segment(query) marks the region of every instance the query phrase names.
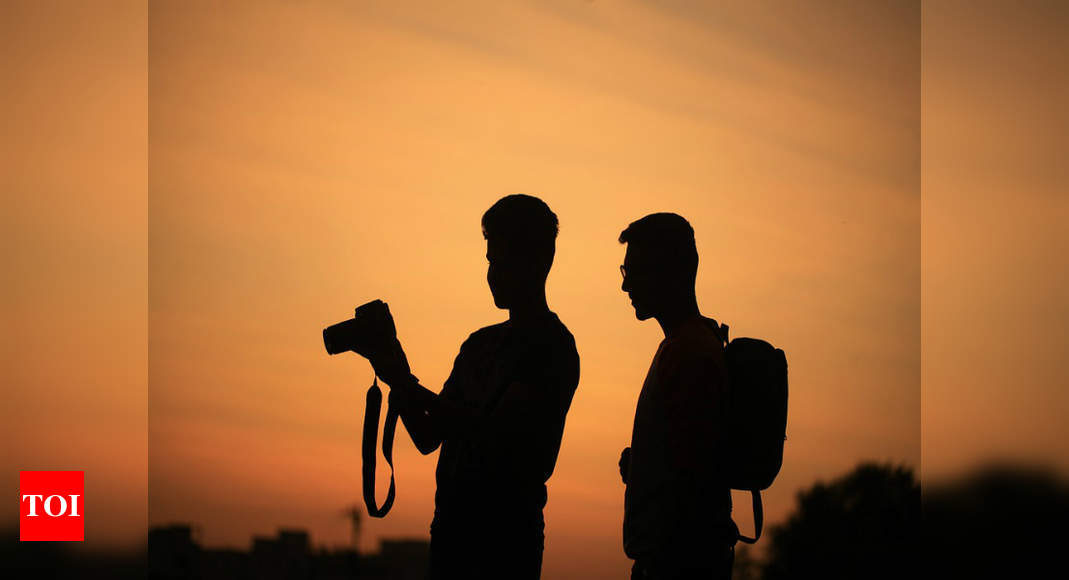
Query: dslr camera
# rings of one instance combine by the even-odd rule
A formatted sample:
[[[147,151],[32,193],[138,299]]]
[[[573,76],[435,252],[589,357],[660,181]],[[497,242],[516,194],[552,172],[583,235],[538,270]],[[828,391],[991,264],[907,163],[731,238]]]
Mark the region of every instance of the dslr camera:
[[[371,359],[377,354],[393,346],[396,342],[396,332],[395,325],[387,304],[381,300],[375,300],[355,308],[354,318],[329,326],[323,330],[323,339],[326,350],[331,355],[351,351]]]

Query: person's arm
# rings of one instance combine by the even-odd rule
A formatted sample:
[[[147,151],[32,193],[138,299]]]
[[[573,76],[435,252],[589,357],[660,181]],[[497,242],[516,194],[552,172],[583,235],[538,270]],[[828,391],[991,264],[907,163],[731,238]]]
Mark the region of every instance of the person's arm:
[[[502,475],[510,473],[522,478],[546,468],[552,469],[554,460],[559,450],[564,422],[579,380],[579,360],[573,341],[562,341],[543,345],[539,349],[529,350],[517,369],[515,378],[507,387],[489,413],[473,426],[486,431],[479,439],[483,452],[500,466],[499,471]]]
[[[564,356],[550,360],[542,360],[536,371],[522,373],[521,377],[507,386],[496,405],[487,412],[467,405],[450,395],[457,371],[465,364],[465,348],[463,344],[454,364],[454,368],[441,393],[435,393],[422,386],[407,370],[382,378],[391,388],[390,403],[398,409],[402,421],[419,451],[426,455],[436,450],[443,440],[452,436],[490,429],[495,434],[490,443],[520,454],[534,443],[539,427],[549,421],[558,420],[555,414],[564,412],[560,399],[561,393],[567,393],[568,401],[578,382],[578,356],[572,347],[571,356]]]
[[[514,380],[505,389],[498,404],[488,412],[479,410],[425,388],[413,379],[396,381],[391,386],[390,402],[398,408],[402,421],[420,452],[426,454],[433,452],[445,438],[462,433],[490,430],[496,435],[490,439],[491,444],[506,448],[521,456],[528,447],[538,444],[536,440],[540,427],[548,421],[557,421],[556,413],[562,412],[558,399],[562,391],[570,393],[574,390],[577,379],[570,385],[566,384],[570,379],[564,377],[545,380]]]
[[[722,358],[710,353],[690,353],[682,352],[672,363],[666,383],[667,422],[666,427],[669,465],[673,472],[701,478],[714,476],[715,468],[715,455],[722,450],[726,380]]]
[[[430,454],[437,449],[445,438],[480,420],[479,414],[476,410],[427,389],[410,376],[407,380],[396,380],[391,384],[390,403],[398,409],[401,420],[417,448],[424,455]]]
[[[418,450],[424,455],[432,453],[441,445],[442,441],[467,429],[472,429],[484,419],[478,410],[463,403],[457,391],[458,376],[463,375],[471,347],[470,338],[462,344],[454,363],[453,368],[440,393],[435,393],[418,383],[418,379],[411,374],[407,361],[399,342],[392,348],[380,352],[372,362],[378,375],[390,387],[389,404],[396,408],[405,427]]]
[[[723,486],[718,455],[726,452],[725,433],[726,375],[723,356],[719,353],[690,350],[676,353],[666,377],[666,428],[669,489],[666,522],[672,522],[662,532],[663,549],[680,557],[702,553],[701,542],[705,541],[708,531],[718,524],[708,518],[716,516]]]

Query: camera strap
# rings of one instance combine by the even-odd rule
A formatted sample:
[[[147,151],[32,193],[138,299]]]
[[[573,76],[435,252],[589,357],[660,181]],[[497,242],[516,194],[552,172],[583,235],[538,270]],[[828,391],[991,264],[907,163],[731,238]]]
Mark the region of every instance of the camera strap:
[[[375,481],[376,473],[376,449],[378,425],[382,401],[382,392],[375,377],[367,393],[363,430],[362,456],[363,480],[363,495],[370,517],[383,518],[392,507],[395,497],[395,485],[392,452],[394,436],[399,413],[392,407],[388,405],[383,432],[382,449],[385,460],[390,467],[390,483],[388,493],[381,507],[377,506]]]

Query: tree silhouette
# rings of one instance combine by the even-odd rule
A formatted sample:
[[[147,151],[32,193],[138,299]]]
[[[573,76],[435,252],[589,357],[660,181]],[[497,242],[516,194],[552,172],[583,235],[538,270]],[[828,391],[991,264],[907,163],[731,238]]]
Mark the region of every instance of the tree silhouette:
[[[928,556],[928,571],[933,577],[1014,578],[1057,576],[1064,565],[1064,551],[1067,538],[1066,523],[1069,519],[1069,483],[1051,469],[1029,466],[993,465],[981,468],[962,478],[925,486],[923,546]]]
[[[740,543],[736,545],[732,570],[732,580],[760,580],[761,576],[761,562],[754,555],[753,548],[749,545]]]
[[[898,578],[918,576],[921,498],[920,487],[911,469],[886,465],[862,464],[846,475],[830,483],[819,483],[797,495],[797,510],[786,523],[773,528],[763,579],[768,580],[791,578]]]

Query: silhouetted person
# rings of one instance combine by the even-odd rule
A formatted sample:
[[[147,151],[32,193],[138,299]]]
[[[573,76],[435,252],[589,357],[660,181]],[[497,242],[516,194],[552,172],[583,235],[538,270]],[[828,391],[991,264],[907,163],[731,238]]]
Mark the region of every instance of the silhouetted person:
[[[543,509],[547,501],[546,482],[552,474],[559,451],[566,415],[579,379],[579,360],[573,336],[546,304],[545,283],[554,257],[558,218],[541,199],[524,195],[510,195],[496,202],[481,218],[487,246],[487,280],[497,308],[509,310],[509,320],[475,331],[461,346],[451,373],[439,395],[419,385],[411,375],[399,343],[393,352],[371,359],[380,377],[391,386],[390,403],[400,409],[401,419],[420,452],[427,455],[441,446],[436,473],[435,513],[431,526],[430,578],[539,578],[541,569],[544,535]]]
[[[736,530],[731,520],[731,493],[722,473],[725,433],[726,362],[716,322],[702,316],[696,303],[695,284],[698,260],[693,230],[687,220],[676,214],[658,212],[632,223],[621,234],[618,241],[628,244],[624,261],[622,290],[629,295],[638,320],[656,319],[665,335],[654,357],[637,402],[631,445],[621,454],[620,469],[626,488],[623,532],[625,553],[635,561],[631,578],[730,578]]]

